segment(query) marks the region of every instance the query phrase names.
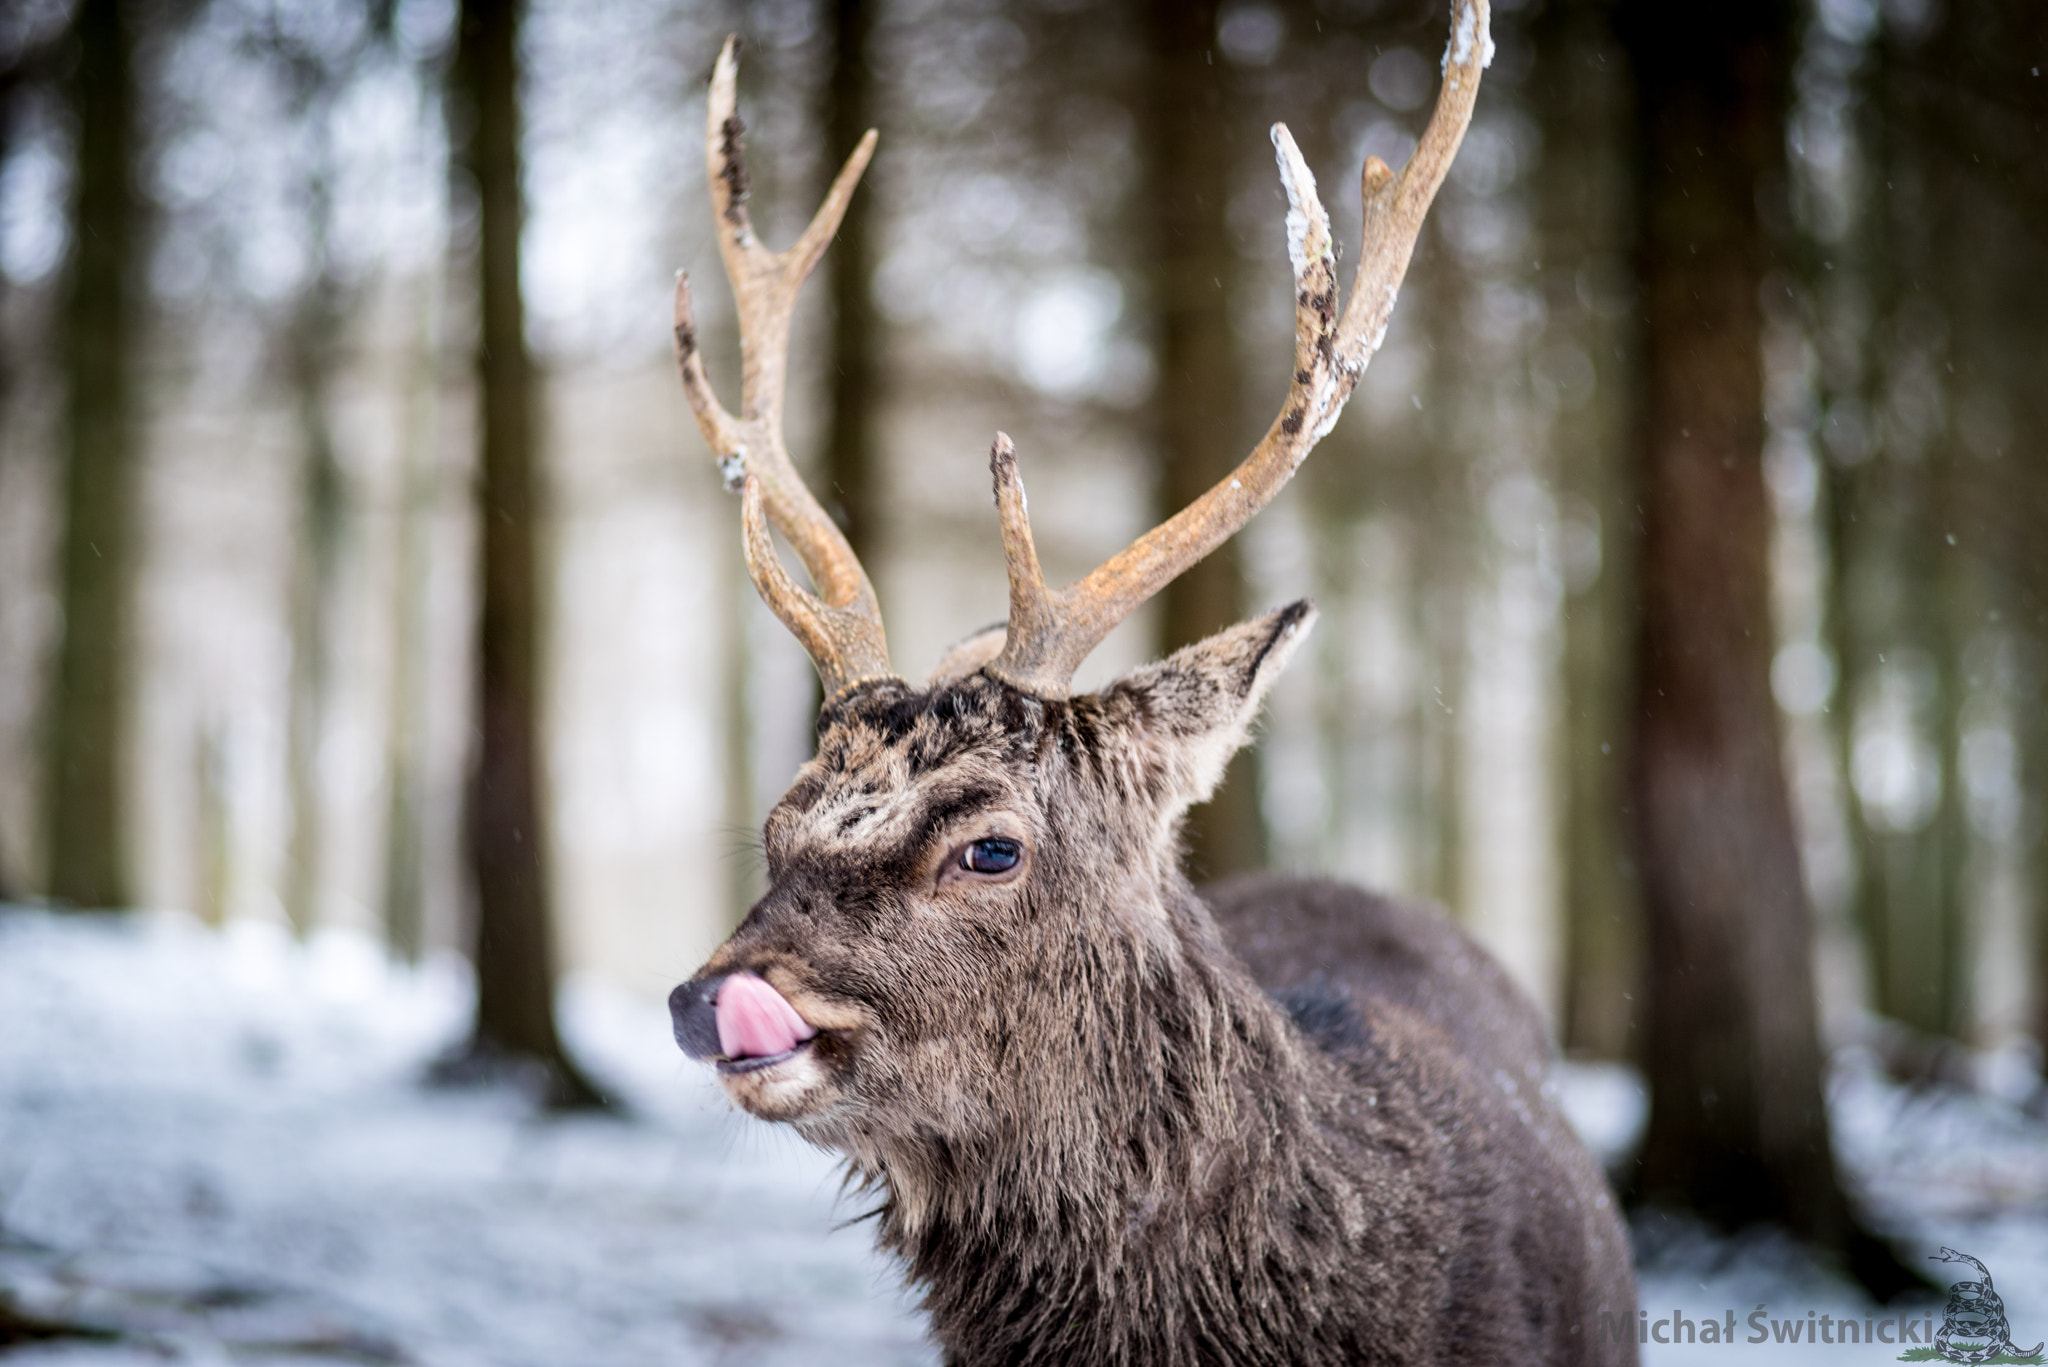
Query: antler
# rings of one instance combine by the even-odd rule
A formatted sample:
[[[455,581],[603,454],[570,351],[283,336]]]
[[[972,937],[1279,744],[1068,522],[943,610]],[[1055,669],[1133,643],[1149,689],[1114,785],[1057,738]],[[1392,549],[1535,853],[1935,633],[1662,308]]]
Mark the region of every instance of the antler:
[[[736,113],[737,37],[728,37],[714,68],[707,110],[706,163],[721,255],[736,299],[743,355],[740,415],[736,418],[719,403],[706,378],[698,347],[687,274],[678,275],[674,308],[675,349],[683,385],[701,432],[718,460],[729,489],[742,493],[746,559],[750,575],[767,604],[808,650],[822,678],[827,699],[864,680],[891,675],[879,606],[872,586],[848,543],[795,472],[783,438],[782,419],[791,320],[798,293],[830,242],[876,146],[877,134],[871,129],[854,149],[806,230],[787,252],[772,253],[753,236],[747,208],[748,180],[742,157],[743,125]],[[794,547],[817,592],[800,587],[776,556],[766,525],[771,522]]]
[[[1420,227],[1468,127],[1482,70],[1492,57],[1487,0],[1453,0],[1453,32],[1444,59],[1444,84],[1430,122],[1406,167],[1397,176],[1377,157],[1368,157],[1363,171],[1364,229],[1362,250],[1349,301],[1339,319],[1331,232],[1311,174],[1283,123],[1271,131],[1289,204],[1286,225],[1297,300],[1293,379],[1284,405],[1263,439],[1233,472],[1177,514],[1067,589],[1051,590],[1040,573],[1011,439],[998,433],[990,460],[1010,582],[1010,611],[1004,648],[986,672],[1021,689],[1049,698],[1065,698],[1078,665],[1115,626],[1165,585],[1225,541],[1276,495],[1320,438],[1334,425],[1365,367],[1382,342]]]

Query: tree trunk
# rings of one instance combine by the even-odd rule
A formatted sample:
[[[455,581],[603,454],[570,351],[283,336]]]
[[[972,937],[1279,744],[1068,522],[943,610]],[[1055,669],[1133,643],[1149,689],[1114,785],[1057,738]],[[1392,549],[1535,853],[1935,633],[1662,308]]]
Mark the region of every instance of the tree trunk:
[[[300,479],[300,526],[290,612],[291,660],[287,761],[291,816],[283,903],[293,932],[303,937],[316,925],[323,849],[323,807],[319,777],[319,759],[328,706],[331,665],[330,637],[345,513],[345,491],[327,408],[335,336],[342,324],[338,285],[328,258],[329,192],[325,167],[316,169],[310,186],[312,247],[319,265],[295,311],[287,341],[289,374],[303,445]],[[326,160],[324,109],[308,120],[319,129],[323,145],[316,155]]]
[[[2031,996],[2027,1016],[2028,1031],[2036,1041],[2048,1041],[2048,853],[2043,847],[2048,844],[2037,836],[2030,844],[2029,874],[2031,954]],[[2038,707],[2023,709],[2016,720],[2017,740],[2021,749],[2020,772],[2025,795],[2037,813],[2044,794],[2048,794],[2048,720]],[[2037,662],[2048,652],[2048,565],[2036,563],[2019,600],[2033,608],[2034,630],[2030,633]],[[2048,1114],[2048,1086],[2037,1089],[2033,1104],[2036,1114]],[[2021,820],[2040,821],[2032,811]],[[2043,464],[2048,466],[2048,452],[2043,452]],[[2048,506],[2048,495],[2040,501]]]
[[[406,397],[406,425],[399,479],[392,616],[391,694],[386,732],[387,782],[381,913],[388,948],[407,963],[419,961],[426,937],[426,852],[422,829],[422,716],[425,686],[423,663],[429,581],[428,524],[436,498],[443,348],[440,281],[422,282],[418,303],[418,324]]]
[[[1939,300],[1946,329],[1946,359],[1937,373],[1949,397],[1936,554],[1949,569],[1949,588],[1936,610],[1956,645],[1998,646],[1962,669],[1963,683],[1997,698],[1981,720],[2011,727],[2021,788],[2019,810],[2000,817],[1996,773],[1975,848],[1991,860],[2021,865],[2033,904],[2030,1029],[2036,1040],[2048,1040],[2048,842],[2040,838],[2048,778],[2048,726],[2038,705],[2048,673],[2048,479],[2047,335],[2040,324],[2048,303],[2048,160],[2042,157],[2048,100],[2039,57],[2048,47],[2048,8],[2027,0],[1959,0],[1941,8],[1930,32],[1887,24],[1878,48],[1876,120],[1925,179],[1928,223],[1918,257],[1901,265],[1901,297],[1920,290]],[[1969,824],[1967,810],[1947,814],[1959,829]],[[1952,792],[1960,775],[1952,765],[1944,774]],[[2033,1104],[2048,1108],[2048,1089]]]
[[[1150,61],[1140,133],[1147,188],[1142,200],[1155,264],[1152,282],[1159,378],[1152,401],[1161,513],[1170,516],[1230,473],[1251,445],[1240,445],[1243,403],[1227,303],[1236,263],[1228,226],[1232,133],[1214,52],[1219,6],[1215,0],[1147,0],[1145,13]],[[1196,877],[1217,879],[1264,867],[1267,843],[1260,811],[1256,746],[1239,750],[1213,800],[1193,810],[1188,825],[1190,860]],[[1225,628],[1248,615],[1239,539],[1233,539],[1174,580],[1161,594],[1164,647],[1172,650]]]
[[[142,211],[135,185],[137,150],[134,14],[121,0],[81,0],[72,21],[74,62],[69,91],[77,140],[70,272],[64,301],[62,359],[66,388],[65,534],[62,555],[62,624],[50,718],[46,810],[48,895],[58,903],[82,908],[122,907],[130,898],[124,847],[126,816],[124,764],[128,713],[130,561],[134,537],[134,489],[139,452],[133,413]]]
[[[1975,256],[1993,236],[1990,222],[1957,206],[1969,191],[1953,174],[1957,148],[1916,134],[1913,109],[1897,95],[1925,79],[1926,53],[1904,58],[1880,46],[1858,134],[1871,185],[1844,240],[1824,247],[1828,268],[1814,284],[1822,306],[1823,354],[1838,372],[1830,399],[1872,416],[1863,425],[1831,423],[1831,623],[1844,682],[1836,724],[1852,797],[1846,808],[1858,855],[1857,903],[1867,951],[1873,1009],[1927,1036],[1967,1037],[1971,1019],[1969,867],[1973,846],[1960,781],[1961,726],[1970,688],[1961,660],[1985,613],[1971,559],[1982,544],[1961,522],[1970,470],[1952,415],[1974,374],[1958,340],[1964,329],[1953,255]],[[1857,787],[1856,741],[1880,708],[1926,746],[1933,760],[1932,806],[1920,811]]]
[[[858,190],[849,204],[828,257],[832,312],[825,467],[826,498],[837,503],[841,526],[857,558],[870,567],[877,563],[882,525],[882,493],[876,433],[880,412],[882,326],[872,301],[874,189]],[[878,5],[875,0],[833,0],[834,56],[822,122],[829,154],[822,168],[827,185],[876,119],[874,81],[868,58]]]
[[[1638,1040],[1634,1015],[1640,969],[1640,916],[1627,845],[1626,743],[1629,724],[1629,623],[1633,621],[1626,548],[1635,505],[1626,470],[1626,369],[1617,354],[1623,335],[1605,268],[1625,246],[1625,133],[1629,120],[1620,57],[1601,11],[1593,5],[1565,3],[1547,8],[1533,26],[1537,57],[1535,101],[1543,119],[1544,170],[1538,188],[1542,227],[1541,279],[1550,311],[1550,347],[1537,362],[1559,408],[1551,432],[1565,498],[1564,746],[1565,965],[1560,1033],[1573,1054],[1614,1060],[1633,1056]]]
[[[224,726],[216,716],[203,718],[195,734],[193,760],[194,836],[193,849],[195,869],[193,910],[205,924],[218,928],[226,923],[231,893],[232,833]]]
[[[1882,1298],[1918,1285],[1852,1216],[1836,1176],[1823,1097],[1812,973],[1810,920],[1780,758],[1769,672],[1773,636],[1769,594],[1770,511],[1764,489],[1760,289],[1772,255],[1757,198],[1780,187],[1793,17],[1789,4],[1752,0],[1731,6],[1687,7],[1636,0],[1620,12],[1642,130],[1638,267],[1645,334],[1638,487],[1643,521],[1638,574],[1641,609],[1632,783],[1646,918],[1651,1119],[1636,1194],[1691,1209],[1726,1227],[1770,1220],[1845,1256],[1854,1275]]]
[[[459,99],[455,143],[479,197],[479,328],[477,357],[482,441],[476,495],[481,598],[476,641],[476,735],[467,792],[466,841],[476,900],[477,1015],[468,1054],[455,1075],[494,1072],[502,1065],[541,1071],[550,1103],[563,1106],[603,1104],[560,1046],[552,1006],[554,967],[539,733],[540,607],[532,367],[524,336],[519,257],[522,214],[518,77],[520,0],[463,0],[454,75]]]

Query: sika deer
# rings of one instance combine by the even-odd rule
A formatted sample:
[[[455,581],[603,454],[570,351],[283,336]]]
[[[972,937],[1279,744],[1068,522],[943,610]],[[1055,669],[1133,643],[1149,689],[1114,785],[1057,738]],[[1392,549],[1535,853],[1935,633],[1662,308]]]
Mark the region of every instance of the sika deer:
[[[1536,1013],[1489,958],[1435,911],[1324,883],[1263,877],[1196,893],[1180,870],[1179,829],[1188,806],[1206,799],[1316,613],[1303,601],[1227,630],[1087,695],[1070,692],[1073,670],[1114,625],[1268,502],[1336,418],[1385,329],[1419,226],[1463,134],[1488,52],[1486,0],[1460,0],[1439,106],[1404,173],[1369,158],[1364,174],[1365,242],[1350,304],[1339,317],[1330,231],[1309,173],[1284,127],[1275,127],[1298,304],[1293,384],[1279,418],[1234,475],[1068,590],[1052,591],[1040,576],[1014,451],[999,434],[991,461],[1010,584],[1009,621],[958,647],[922,687],[892,674],[875,594],[846,542],[793,472],[780,431],[789,313],[874,148],[870,132],[791,251],[768,253],[749,228],[731,42],[713,74],[707,139],[711,191],[745,345],[739,416],[711,395],[698,353],[686,279],[677,287],[676,340],[684,386],[706,440],[743,496],[746,559],[758,590],[809,651],[825,683],[817,750],[764,826],[771,889],[671,1004],[676,1037],[747,1111],[845,1154],[854,1180],[877,1196],[879,1241],[905,1260],[951,1364],[1631,1363],[1636,1315],[1627,1242],[1600,1173],[1541,1092],[1549,1053]],[[777,559],[768,524],[788,538],[817,589],[803,590]]]

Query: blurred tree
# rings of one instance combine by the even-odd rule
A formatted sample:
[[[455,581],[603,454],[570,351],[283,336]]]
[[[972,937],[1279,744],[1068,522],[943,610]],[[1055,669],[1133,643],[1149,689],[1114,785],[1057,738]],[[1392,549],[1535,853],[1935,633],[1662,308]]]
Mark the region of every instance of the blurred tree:
[[[387,784],[380,914],[389,948],[407,962],[416,961],[425,947],[426,875],[422,757],[425,633],[428,595],[428,520],[435,493],[443,354],[439,280],[429,280],[419,291],[406,383],[406,429],[401,449],[392,612],[393,639],[386,740]]]
[[[438,1070],[450,1080],[538,1070],[550,1105],[573,1107],[605,1104],[561,1046],[553,1010],[555,968],[540,735],[540,481],[534,454],[534,370],[525,335],[520,266],[522,206],[519,87],[521,0],[464,0],[460,7],[451,97],[451,140],[461,169],[472,179],[478,207],[477,283],[480,317],[476,356],[480,393],[480,459],[475,485],[480,600],[476,644],[476,729],[465,811],[468,860],[475,896],[476,1018],[466,1052]]]
[[[1816,29],[1806,80],[1835,82],[1825,102],[1844,104],[1847,157],[1827,155],[1840,204],[1818,212],[1809,289],[1816,302],[1831,550],[1830,626],[1842,680],[1835,716],[1850,799],[1845,805],[1859,859],[1857,904],[1870,967],[1871,1006],[1921,1035],[1969,1040],[1980,1023],[1974,993],[2006,845],[2017,838],[1997,796],[2008,775],[1971,772],[1969,735],[2022,742],[2029,723],[2005,718],[2016,695],[2012,668],[2029,627],[2019,599],[2033,531],[2019,531],[2006,511],[2029,507],[2026,424],[2012,421],[2038,374],[2041,246],[2042,175],[2015,149],[2043,149],[2043,94],[2032,58],[2043,36],[2033,7],[1983,0],[1936,11],[1888,10],[1875,30],[1839,18]],[[1939,1063],[1944,1050],[1915,1048],[1893,1055],[1894,1066],[1917,1072]]]
[[[130,900],[125,853],[127,811],[125,773],[130,670],[129,612],[137,460],[134,371],[141,330],[143,215],[137,167],[140,144],[135,64],[136,6],[123,0],[79,0],[71,21],[72,66],[66,88],[75,136],[70,262],[62,309],[61,363],[66,391],[62,612],[54,695],[50,700],[45,815],[48,842],[47,893],[55,902],[78,907],[122,907]]]
[[[855,552],[866,565],[879,566],[884,518],[879,436],[885,378],[883,320],[871,293],[875,264],[874,189],[871,175],[854,194],[827,258],[827,287],[831,311],[825,366],[826,403],[820,492]],[[870,58],[879,0],[829,0],[823,26],[831,38],[828,78],[817,83],[821,101],[815,117],[825,145],[814,200],[820,200],[862,136],[875,124],[877,86]],[[752,870],[739,871],[742,912],[755,893]],[[728,763],[748,766],[742,732]],[[752,795],[748,793],[746,828],[752,828]],[[822,692],[814,689],[815,702],[822,707]],[[735,663],[744,669],[744,651]]]
[[[1644,332],[1639,457],[1641,615],[1632,778],[1647,935],[1649,1126],[1635,1194],[1691,1209],[1726,1227],[1773,1220],[1843,1257],[1851,1274],[1882,1299],[1920,1285],[1854,1218],[1836,1176],[1823,1097],[1813,987],[1810,920],[1782,769],[1769,675],[1773,635],[1769,590],[1770,511],[1762,477],[1761,292],[1772,251],[1758,196],[1782,192],[1784,130],[1794,15],[1788,0],[1689,8],[1632,0],[1616,16],[1632,68],[1640,131],[1638,269]]]
[[[327,712],[332,651],[329,642],[347,496],[324,410],[328,377],[325,364],[312,356],[327,348],[327,336],[312,337],[296,326],[291,364],[306,448],[301,474],[300,541],[293,579],[290,625],[293,646],[288,715],[287,773],[290,798],[290,820],[283,903],[294,933],[306,935],[318,921],[323,826],[319,762]],[[308,316],[320,311],[315,305],[300,310]]]
[[[71,33],[64,14],[57,12],[19,17],[9,30],[0,28],[0,169],[6,168],[20,140],[30,102],[47,91],[62,71],[60,59],[64,56]],[[11,346],[0,346],[0,405],[12,398],[20,359]],[[0,301],[15,284],[6,273],[0,271]],[[0,860],[0,875],[10,866]]]
[[[1872,110],[1892,233],[1904,248],[1891,264],[1900,314],[1923,321],[1938,306],[1940,438],[1931,452],[1932,512],[1922,555],[1937,577],[1926,609],[1947,643],[1942,680],[1956,701],[1944,711],[1944,788],[1956,890],[1947,932],[1955,946],[1944,1027],[1963,1037],[1977,1024],[1966,990],[1979,960],[1962,952],[1976,937],[1962,923],[1971,884],[1994,883],[1999,849],[2017,850],[2033,902],[2032,1029],[2036,1040],[2048,1040],[2048,843],[2041,839],[2044,794],[2048,794],[2048,725],[2038,704],[2048,652],[2048,498],[2048,331],[2048,140],[2048,8],[2022,0],[1957,0],[1936,10],[1890,12],[1876,47]],[[1894,203],[1890,191],[1900,169],[1913,178],[1913,203]],[[1967,884],[1959,871],[1967,855],[1972,868]]]
[[[195,889],[193,910],[207,925],[219,927],[227,920],[230,892],[231,834],[225,729],[217,717],[202,722],[193,749],[193,762]]]
[[[294,297],[282,330],[280,353],[300,432],[299,525],[290,592],[289,629],[292,648],[286,737],[289,816],[283,904],[294,933],[306,935],[316,923],[322,866],[324,815],[319,773],[332,671],[332,628],[348,511],[348,490],[336,448],[328,402],[353,301],[334,253],[334,107],[371,49],[378,30],[361,6],[335,6],[332,22],[321,26],[284,25],[271,13],[260,31],[260,50],[279,70],[305,141],[294,167],[310,270]]]
[[[1818,292],[1837,312],[1835,370],[1828,425],[1834,638],[1844,683],[1837,721],[1849,779],[1848,816],[1858,849],[1858,909],[1870,963],[1873,1008],[1925,1035],[1954,1035],[1967,1029],[1963,867],[1970,853],[1955,769],[1964,699],[1958,664],[1968,623],[1953,620],[1949,515],[1953,451],[1942,415],[1949,340],[1946,298],[1923,287],[1941,207],[1932,164],[1890,121],[1879,118],[1865,152],[1882,171],[1884,190],[1849,208],[1838,264],[1829,243],[1820,275],[1842,270],[1853,298],[1839,298],[1824,279]]]
[[[0,171],[5,169],[29,120],[29,106],[50,91],[63,71],[61,61],[72,35],[67,15],[60,11],[18,16],[11,25],[0,25]],[[0,338],[0,411],[12,400],[23,357],[10,338]],[[0,271],[0,306],[16,286],[4,271]],[[13,868],[0,856],[0,878]]]
[[[827,380],[829,394],[823,480],[828,499],[836,500],[842,528],[856,556],[868,564],[879,564],[882,490],[878,457],[878,422],[883,399],[882,321],[873,303],[871,290],[875,259],[874,187],[868,183],[853,196],[828,257],[831,325]],[[820,115],[827,155],[820,164],[819,199],[862,137],[875,124],[876,91],[870,49],[879,6],[877,0],[829,0],[833,50],[829,80],[823,83],[824,107]]]
[[[411,326],[406,333],[403,393],[404,428],[400,442],[391,609],[390,697],[384,736],[386,783],[379,910],[388,948],[405,962],[417,962],[425,947],[427,906],[426,806],[423,791],[427,625],[430,585],[429,523],[436,500],[441,464],[441,400],[447,356],[443,324],[447,278],[445,264],[419,281],[411,301]],[[392,43],[396,18],[393,0],[369,0],[367,31],[380,46]],[[445,82],[446,72],[422,71],[415,117],[430,122],[436,115],[430,93]]]
[[[1463,304],[1470,296],[1443,218],[1433,213],[1421,240],[1430,250],[1402,288],[1402,300],[1415,311],[1407,325],[1426,359],[1410,402],[1417,405],[1413,486],[1400,502],[1418,546],[1411,610],[1420,672],[1417,703],[1411,714],[1416,768],[1413,799],[1422,812],[1418,837],[1425,846],[1419,887],[1455,913],[1467,909],[1468,858],[1476,844],[1465,820],[1469,796],[1463,744],[1470,716],[1465,706],[1471,671],[1471,604],[1484,582],[1482,532],[1474,515],[1472,454],[1454,441],[1452,418],[1466,397],[1462,388]]]
[[[1152,414],[1161,516],[1172,515],[1229,474],[1250,447],[1242,439],[1243,399],[1228,303],[1238,266],[1227,219],[1233,182],[1233,119],[1215,57],[1219,0],[1143,0],[1147,59],[1139,118],[1142,232],[1152,252],[1151,287],[1159,378],[1153,391]],[[1220,878],[1264,867],[1267,846],[1259,804],[1258,748],[1248,747],[1237,754],[1214,798],[1191,813],[1188,825],[1189,860],[1197,877]],[[1176,649],[1241,620],[1248,612],[1239,538],[1232,540],[1172,582],[1161,595],[1164,648]]]
[[[1565,955],[1561,1033],[1566,1048],[1588,1056],[1620,1060],[1635,1052],[1634,1003],[1640,970],[1640,917],[1628,848],[1625,754],[1629,717],[1628,625],[1633,619],[1627,564],[1634,499],[1626,468],[1627,374],[1622,352],[1623,287],[1615,278],[1628,231],[1626,141],[1629,116],[1624,68],[1602,5],[1558,2],[1547,7],[1532,26],[1535,62],[1533,102],[1542,121],[1543,171],[1538,180],[1542,281],[1550,322],[1534,365],[1541,395],[1557,409],[1550,438],[1559,455],[1561,571],[1565,579],[1562,759],[1564,792]]]

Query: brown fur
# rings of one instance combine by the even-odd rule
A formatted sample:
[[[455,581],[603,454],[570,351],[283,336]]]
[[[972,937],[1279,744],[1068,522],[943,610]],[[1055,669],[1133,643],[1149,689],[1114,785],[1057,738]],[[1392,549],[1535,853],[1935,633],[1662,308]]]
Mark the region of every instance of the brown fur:
[[[1632,1363],[1634,1344],[1604,1341],[1599,1312],[1634,1327],[1634,1296],[1625,1239],[1600,1174],[1540,1092],[1548,1052],[1534,1014],[1485,954],[1432,914],[1329,884],[1260,879],[1221,887],[1207,905],[1179,872],[1179,828],[1187,806],[1208,796],[1314,611],[1300,603],[1216,636],[1093,694],[1051,702],[975,674],[920,690],[894,680],[859,687],[821,716],[819,752],[766,822],[771,890],[676,1000],[678,1039],[700,1031],[717,980],[742,969],[763,975],[821,1034],[787,1063],[723,1076],[736,1102],[847,1155],[855,1179],[878,1195],[879,1241],[906,1260],[950,1364]],[[1024,862],[1002,880],[956,876],[961,849],[990,835],[1022,842]]]

